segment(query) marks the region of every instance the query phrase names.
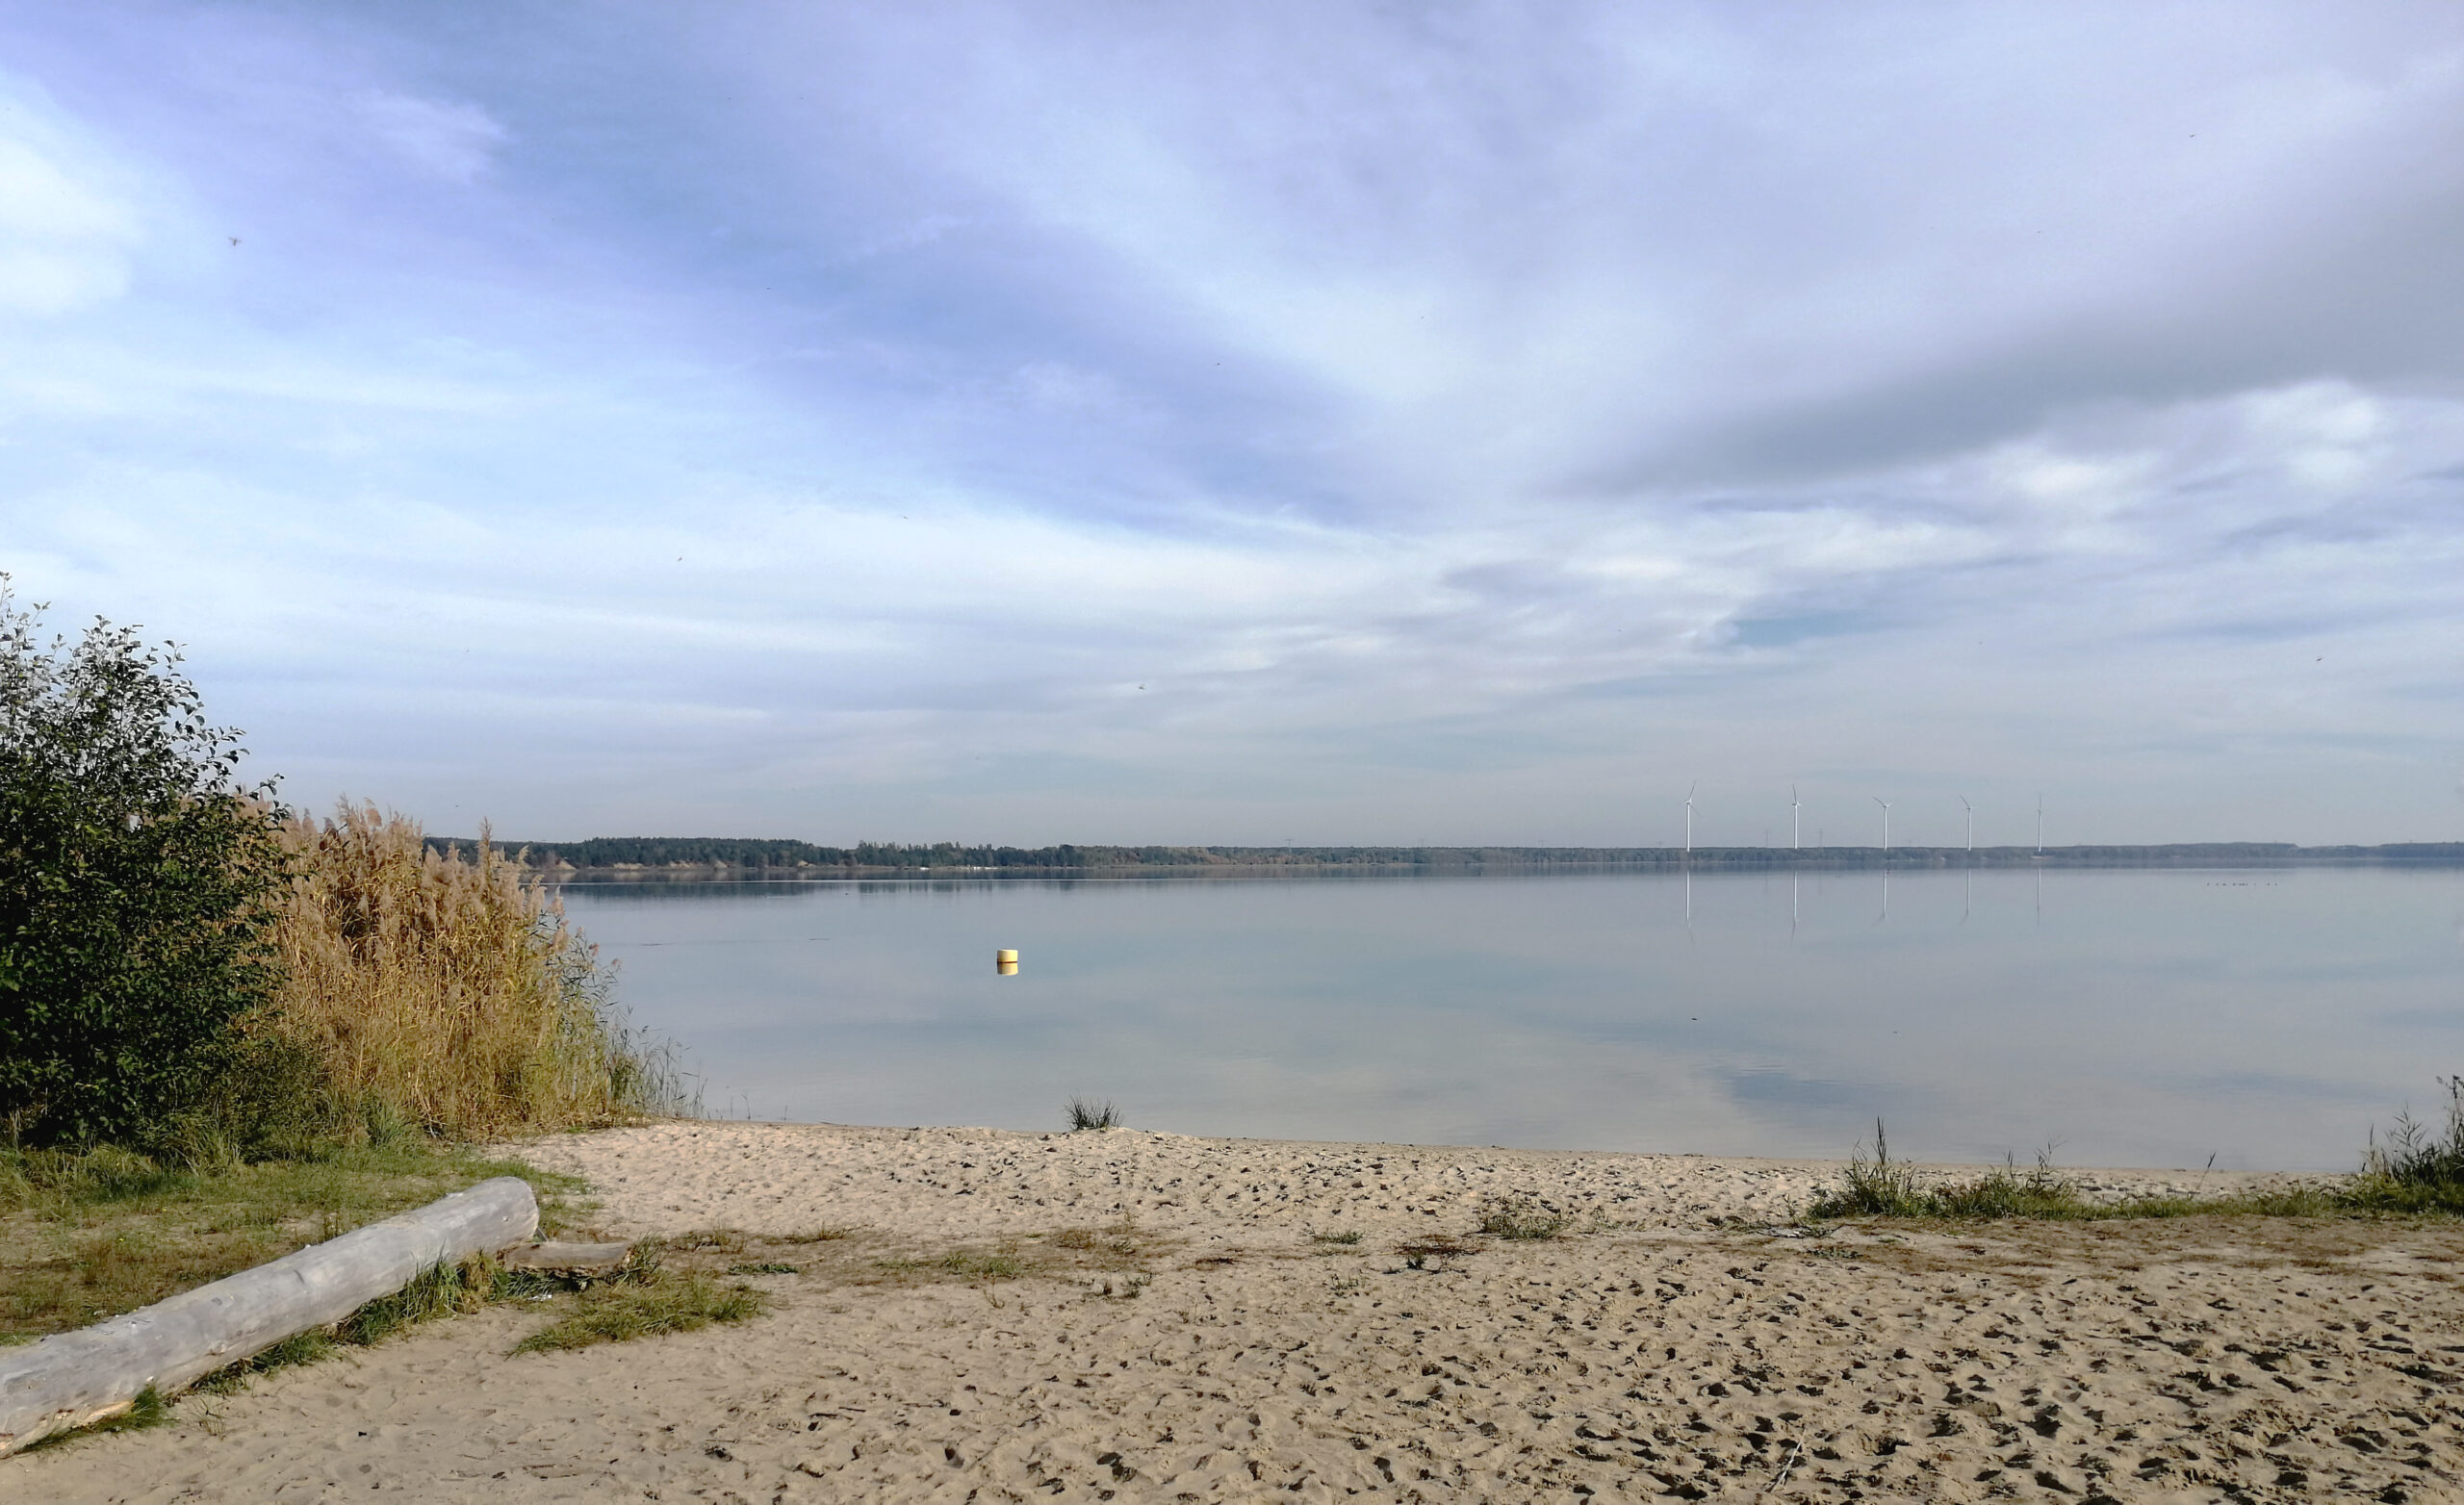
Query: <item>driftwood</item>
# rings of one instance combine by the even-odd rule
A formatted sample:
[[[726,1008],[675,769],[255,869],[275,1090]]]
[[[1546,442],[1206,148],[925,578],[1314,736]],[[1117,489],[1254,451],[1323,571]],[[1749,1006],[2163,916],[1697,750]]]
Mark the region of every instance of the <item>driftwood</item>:
[[[0,1348],[0,1456],[45,1437],[125,1413],[148,1386],[164,1395],[304,1332],[340,1321],[365,1303],[400,1289],[426,1270],[500,1250],[530,1237],[537,1226],[537,1204],[527,1184],[509,1176],[491,1180],[406,1212],[118,1317],[18,1348]]]
[[[621,1273],[630,1262],[631,1246],[626,1243],[590,1243],[549,1241],[524,1244],[504,1251],[500,1258],[506,1268],[565,1277],[607,1278]]]

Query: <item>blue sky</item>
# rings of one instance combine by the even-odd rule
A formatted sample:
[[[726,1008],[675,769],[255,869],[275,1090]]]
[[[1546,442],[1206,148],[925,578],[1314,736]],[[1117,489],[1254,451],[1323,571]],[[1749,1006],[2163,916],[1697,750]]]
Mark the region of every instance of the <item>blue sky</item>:
[[[213,705],[301,804],[366,796],[451,830],[1040,841],[1671,842],[1694,780],[1700,842],[1784,841],[1790,782],[1829,841],[1872,841],[1881,795],[1899,841],[1956,840],[1969,797],[1985,841],[2028,839],[2040,789],[2051,840],[2456,840],[2464,823],[2464,11],[2412,4],[2015,6],[209,6],[0,4],[0,567],[61,625],[99,613],[183,642]]]

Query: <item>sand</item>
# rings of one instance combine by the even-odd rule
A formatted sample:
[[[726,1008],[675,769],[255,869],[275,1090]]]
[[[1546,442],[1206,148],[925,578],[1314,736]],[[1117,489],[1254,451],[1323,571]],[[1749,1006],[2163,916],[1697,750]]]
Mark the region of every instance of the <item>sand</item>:
[[[2235,1219],[1809,1232],[1786,1219],[1838,1166],[1819,1163],[1207,1139],[1124,1131],[1076,1135],[686,1123],[560,1138],[520,1148],[597,1187],[597,1229],[619,1237],[732,1229],[689,1260],[794,1263],[798,1273],[750,1276],[778,1305],[752,1323],[571,1353],[506,1357],[535,1314],[498,1307],[339,1361],[263,1377],[243,1393],[184,1401],[171,1427],[94,1439],[0,1465],[0,1498],[37,1500],[250,1501],[399,1496],[424,1500],[932,1501],[2122,1499],[2129,1500],[2464,1499],[2464,1297],[2455,1282],[2464,1240],[2447,1224]],[[1573,1219],[1550,1240],[1472,1236],[1501,1198]],[[2234,1187],[2255,1179],[2115,1172],[2086,1178],[2105,1192]]]

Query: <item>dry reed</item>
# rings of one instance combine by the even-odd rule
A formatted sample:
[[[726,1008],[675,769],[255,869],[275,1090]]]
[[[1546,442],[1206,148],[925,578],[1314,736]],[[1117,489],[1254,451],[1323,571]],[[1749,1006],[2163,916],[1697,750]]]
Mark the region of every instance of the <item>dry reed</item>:
[[[303,1052],[316,1065],[330,1114],[346,1133],[382,1139],[405,1128],[463,1140],[600,1124],[677,1106],[665,1059],[627,1034],[611,1007],[608,970],[537,879],[483,838],[470,855],[428,851],[415,821],[346,803],[327,821],[294,820],[283,830],[294,871],[278,931],[285,981],[274,1002],[244,1025],[250,1034]]]

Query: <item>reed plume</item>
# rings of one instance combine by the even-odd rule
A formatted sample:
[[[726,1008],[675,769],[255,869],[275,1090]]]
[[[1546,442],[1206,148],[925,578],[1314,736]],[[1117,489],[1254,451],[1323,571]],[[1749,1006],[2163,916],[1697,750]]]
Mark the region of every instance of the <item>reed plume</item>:
[[[612,1007],[609,971],[538,879],[483,835],[473,853],[429,851],[415,821],[345,801],[329,820],[294,819],[282,830],[293,872],[277,928],[284,980],[273,1001],[245,1024],[249,1033],[312,1059],[331,1119],[347,1133],[382,1138],[408,1127],[457,1140],[596,1125],[678,1107],[669,1060],[627,1033]]]

